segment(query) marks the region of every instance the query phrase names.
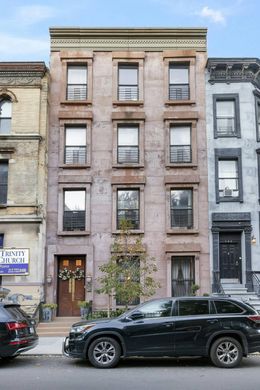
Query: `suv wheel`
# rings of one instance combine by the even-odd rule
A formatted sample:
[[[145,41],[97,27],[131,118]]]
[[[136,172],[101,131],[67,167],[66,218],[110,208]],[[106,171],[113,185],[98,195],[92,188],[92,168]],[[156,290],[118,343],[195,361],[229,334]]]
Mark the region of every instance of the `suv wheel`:
[[[239,365],[241,361],[243,356],[242,347],[240,343],[235,339],[231,337],[223,337],[216,340],[212,345],[210,352],[210,356],[212,363],[218,367],[227,368],[231,368],[235,367]]]
[[[98,368],[111,368],[116,366],[120,360],[121,350],[119,343],[115,339],[107,337],[102,337],[93,341],[90,346],[88,352],[88,359],[92,365]]]

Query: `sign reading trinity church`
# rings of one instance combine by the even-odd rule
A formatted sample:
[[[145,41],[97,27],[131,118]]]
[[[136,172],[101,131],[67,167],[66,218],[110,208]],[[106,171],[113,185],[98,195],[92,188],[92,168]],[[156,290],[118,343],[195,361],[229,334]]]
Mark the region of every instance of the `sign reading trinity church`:
[[[0,250],[0,275],[25,275],[29,274],[29,249],[13,248],[3,248],[1,249]]]

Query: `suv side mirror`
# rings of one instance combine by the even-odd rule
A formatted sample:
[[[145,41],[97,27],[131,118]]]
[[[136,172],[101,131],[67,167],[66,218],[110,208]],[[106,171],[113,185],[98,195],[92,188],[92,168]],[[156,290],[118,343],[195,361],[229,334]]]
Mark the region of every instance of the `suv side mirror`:
[[[144,314],[140,311],[137,310],[133,312],[129,317],[130,318],[133,320],[136,320],[144,318]]]

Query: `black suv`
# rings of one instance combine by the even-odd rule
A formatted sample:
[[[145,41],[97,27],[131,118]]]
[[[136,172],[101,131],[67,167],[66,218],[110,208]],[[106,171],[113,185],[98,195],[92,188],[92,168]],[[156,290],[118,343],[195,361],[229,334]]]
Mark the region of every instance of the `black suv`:
[[[184,356],[203,356],[210,357],[212,362],[219,367],[231,368],[239,365],[243,356],[247,356],[247,353],[260,352],[260,316],[256,310],[248,304],[230,298],[221,298],[213,297],[186,297],[155,299],[144,303],[114,319],[108,319],[78,322],[72,326],[69,336],[65,338],[63,345],[63,353],[67,356],[71,357],[88,359],[93,366],[100,368],[110,368],[116,366],[121,357],[140,356],[150,357],[167,356],[177,357]]]
[[[35,321],[27,316],[25,312],[21,309],[19,304],[16,304],[0,302],[0,358],[4,359],[8,359],[13,358],[17,356],[22,352],[29,350],[35,347],[38,343],[38,336],[35,330]]]

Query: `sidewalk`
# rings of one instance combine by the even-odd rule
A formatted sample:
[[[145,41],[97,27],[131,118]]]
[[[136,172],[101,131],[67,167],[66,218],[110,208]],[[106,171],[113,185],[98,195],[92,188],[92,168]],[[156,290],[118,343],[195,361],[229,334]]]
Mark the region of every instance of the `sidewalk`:
[[[28,351],[23,353],[23,355],[62,355],[62,343],[64,339],[64,337],[39,337],[39,344],[34,348]]]

